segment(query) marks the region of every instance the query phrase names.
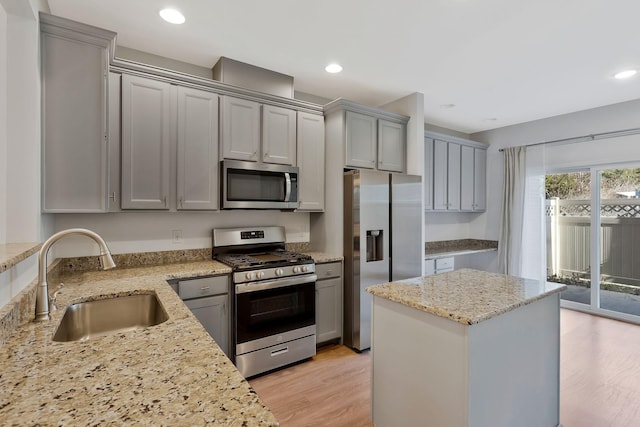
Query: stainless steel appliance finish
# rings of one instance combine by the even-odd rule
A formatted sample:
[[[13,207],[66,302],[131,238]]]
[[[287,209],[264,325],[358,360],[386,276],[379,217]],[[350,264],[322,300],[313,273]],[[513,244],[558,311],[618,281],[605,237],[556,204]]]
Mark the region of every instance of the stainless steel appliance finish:
[[[169,317],[155,294],[142,294],[115,297],[99,300],[76,303],[68,306],[53,337],[53,341],[61,342],[76,341],[85,341],[92,338],[109,334],[128,331],[156,325],[165,322]]]
[[[254,227],[256,228],[213,229],[213,258],[232,267],[234,306],[234,360],[238,369],[246,378],[311,357],[315,354],[315,283],[317,279],[314,263],[310,256],[285,250],[285,233],[283,227]]]
[[[221,160],[221,204],[223,209],[268,209],[291,210],[298,208],[298,177],[299,171],[298,167],[234,160]]]
[[[421,178],[417,176],[384,173],[377,171],[356,170],[344,172],[344,213],[345,301],[344,344],[360,351],[368,349],[371,345],[371,296],[364,290],[367,286],[421,275],[422,262],[421,237]]]

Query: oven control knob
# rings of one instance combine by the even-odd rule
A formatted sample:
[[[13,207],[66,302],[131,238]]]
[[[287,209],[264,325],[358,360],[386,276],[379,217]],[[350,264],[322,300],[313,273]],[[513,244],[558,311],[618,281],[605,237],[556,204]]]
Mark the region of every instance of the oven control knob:
[[[275,271],[275,275],[278,276],[282,276],[284,274],[284,270],[281,268],[277,268]]]
[[[306,273],[308,271],[308,267],[305,265],[301,267],[302,272]]]
[[[265,273],[261,271],[259,273],[258,271],[256,275],[258,279],[262,279],[265,275]]]
[[[247,280],[253,280],[254,276],[254,273],[252,272],[247,272],[245,276]]]
[[[296,266],[294,266],[293,269],[293,273],[298,274],[296,273],[300,273],[300,267]]]

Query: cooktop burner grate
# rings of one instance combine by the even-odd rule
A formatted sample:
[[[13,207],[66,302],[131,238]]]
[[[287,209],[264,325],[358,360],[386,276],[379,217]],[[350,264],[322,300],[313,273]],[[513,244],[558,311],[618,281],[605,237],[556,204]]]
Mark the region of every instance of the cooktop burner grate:
[[[278,250],[274,251],[247,254],[238,254],[228,253],[215,256],[217,260],[230,266],[235,269],[241,269],[264,266],[265,267],[278,266],[284,264],[304,263],[313,259],[309,255],[283,250]]]

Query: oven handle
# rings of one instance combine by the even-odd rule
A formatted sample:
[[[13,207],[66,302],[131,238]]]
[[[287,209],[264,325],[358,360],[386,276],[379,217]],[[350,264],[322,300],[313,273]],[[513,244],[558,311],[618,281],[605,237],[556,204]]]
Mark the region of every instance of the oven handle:
[[[286,185],[284,202],[289,202],[290,200],[292,186],[291,185],[291,180],[290,175],[287,171],[287,173],[284,173]]]
[[[317,278],[316,273],[311,275],[307,275],[290,278],[281,278],[272,280],[257,282],[251,282],[235,285],[235,290],[236,294],[240,294],[270,289],[274,289],[284,287],[316,282]]]

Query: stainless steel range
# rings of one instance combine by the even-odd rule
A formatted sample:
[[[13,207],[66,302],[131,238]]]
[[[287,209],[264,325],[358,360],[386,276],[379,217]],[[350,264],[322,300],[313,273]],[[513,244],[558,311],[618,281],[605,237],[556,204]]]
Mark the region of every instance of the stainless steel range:
[[[315,264],[310,256],[285,250],[285,227],[254,227],[250,228],[213,229],[213,258],[231,267],[233,271],[234,309],[234,328],[235,363],[239,371],[247,378],[314,356],[316,352],[315,299]]]

